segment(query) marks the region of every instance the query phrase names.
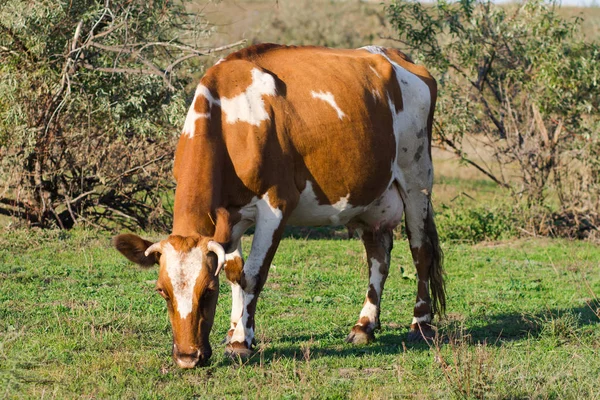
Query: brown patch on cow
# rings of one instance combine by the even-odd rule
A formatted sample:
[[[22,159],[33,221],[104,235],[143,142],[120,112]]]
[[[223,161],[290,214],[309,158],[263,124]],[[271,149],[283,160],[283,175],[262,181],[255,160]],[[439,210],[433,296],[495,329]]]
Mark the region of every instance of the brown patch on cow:
[[[231,239],[231,230],[230,215],[228,211],[223,207],[219,207],[215,212],[216,216],[215,221],[215,231],[213,239],[225,247]]]
[[[235,350],[247,350],[248,348],[247,344],[244,342],[231,342],[226,346],[229,348]]]
[[[173,247],[175,251],[180,252],[186,253],[197,246],[200,240],[200,236],[196,235],[190,236],[170,235],[167,240]]]
[[[377,292],[374,287],[373,284],[369,284],[369,289],[367,293],[367,298],[372,304],[377,305],[379,304],[378,295],[377,297]]]
[[[210,69],[207,73],[207,75],[215,75],[217,80],[221,76],[228,76],[228,85],[218,85],[218,98],[226,98],[230,99],[244,93],[252,83],[252,68],[248,67],[248,62],[244,60],[231,60],[228,62],[222,62]]]
[[[417,308],[415,305],[414,312],[414,316],[418,318],[427,315],[431,314],[431,312],[430,299],[428,298],[422,300],[426,302],[418,306]]]
[[[226,275],[227,280],[230,282],[239,284],[241,281],[243,266],[244,265],[242,257],[237,257],[226,261],[224,268]]]
[[[369,327],[371,323],[370,319],[368,317],[364,316],[359,319],[358,324],[359,324],[365,327]]]
[[[195,99],[193,106],[194,111],[201,114],[211,114],[212,108],[210,103],[207,98],[202,95],[198,95]],[[213,98],[218,98],[218,96],[214,93],[209,93],[211,94]],[[211,91],[208,88],[209,92]]]

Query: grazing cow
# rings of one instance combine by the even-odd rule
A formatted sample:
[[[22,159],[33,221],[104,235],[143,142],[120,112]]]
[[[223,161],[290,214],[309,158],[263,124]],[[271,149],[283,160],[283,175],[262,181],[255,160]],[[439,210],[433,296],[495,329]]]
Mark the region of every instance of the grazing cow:
[[[232,355],[248,356],[253,345],[257,299],[267,279],[268,271],[286,225],[345,225],[357,232],[365,246],[369,269],[369,284],[362,310],[346,341],[357,344],[371,342],[379,325],[380,302],[390,263],[394,229],[400,222],[404,212],[410,247],[418,275],[417,298],[408,339],[432,336],[431,321],[435,312],[444,312],[445,298],[442,274],[442,258],[430,200],[433,177],[430,143],[437,84],[427,71],[396,50],[370,46],[355,50],[341,50],[316,47],[299,47],[263,44],[235,52],[209,69],[198,85],[176,150],[174,171],[177,187],[175,195],[173,232],[168,238],[154,244],[131,234],[116,236],[113,244],[130,260],[144,266],[161,264],[156,289],[166,300],[173,331],[173,355],[179,367],[190,368],[205,361],[212,355],[208,339],[213,323],[219,288],[218,275],[222,268],[232,288],[231,326],[227,336],[227,352]],[[244,262],[240,237],[254,224],[255,231],[250,253]]]

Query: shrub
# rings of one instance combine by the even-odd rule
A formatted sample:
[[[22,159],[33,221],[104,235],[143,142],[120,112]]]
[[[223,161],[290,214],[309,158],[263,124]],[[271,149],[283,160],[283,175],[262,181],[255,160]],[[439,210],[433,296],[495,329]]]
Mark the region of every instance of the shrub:
[[[187,14],[183,3],[166,0],[118,0],[44,1],[6,0],[0,6],[0,182],[0,214],[17,216],[31,225],[69,227],[81,222],[104,225],[118,223],[132,226],[166,225],[170,216],[165,211],[162,193],[171,186],[170,171],[174,140],[185,114],[184,88],[189,81],[190,73],[185,69],[197,64],[198,57],[210,53],[212,49],[201,47],[203,39],[212,32],[201,14]]]
[[[489,241],[493,241],[511,238],[519,235],[516,227],[522,222],[517,219],[517,214],[507,206],[499,206],[489,207],[481,205],[477,206],[471,206],[466,204],[462,201],[458,201],[450,206],[444,204],[437,210],[436,217],[436,223],[439,229],[441,240],[473,242]]]
[[[523,197],[528,205],[545,209],[557,205],[560,212],[587,216],[597,228],[600,219],[597,211],[600,207],[600,139],[597,132],[600,127],[599,97],[600,71],[600,45],[583,41],[579,30],[580,19],[566,20],[557,15],[557,3],[538,0],[531,0],[511,6],[497,6],[486,0],[464,0],[453,2],[438,0],[432,6],[410,1],[397,1],[386,8],[389,19],[399,34],[399,40],[413,56],[433,70],[439,81],[439,104],[436,114],[435,134],[441,143],[511,192],[517,203]],[[461,142],[465,134],[475,134],[491,156],[491,161],[467,153]]]

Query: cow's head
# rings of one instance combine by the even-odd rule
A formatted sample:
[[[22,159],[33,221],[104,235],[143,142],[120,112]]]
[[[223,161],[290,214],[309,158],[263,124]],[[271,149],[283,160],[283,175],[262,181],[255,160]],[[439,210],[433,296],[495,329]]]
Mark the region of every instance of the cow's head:
[[[166,301],[173,334],[173,356],[177,364],[183,368],[192,368],[207,361],[212,353],[209,341],[209,335],[213,324],[219,289],[218,273],[225,261],[225,253],[223,247],[214,240],[198,236],[184,236],[172,235],[156,244],[132,234],[117,235],[113,240],[114,246],[128,259],[144,267],[149,267],[155,264],[161,265],[156,286],[156,290]]]

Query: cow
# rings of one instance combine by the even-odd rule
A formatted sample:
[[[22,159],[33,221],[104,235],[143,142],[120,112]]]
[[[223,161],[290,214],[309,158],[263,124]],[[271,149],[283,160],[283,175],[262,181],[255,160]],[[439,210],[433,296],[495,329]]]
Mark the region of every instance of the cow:
[[[114,237],[113,244],[126,258],[142,266],[160,265],[156,289],[166,300],[173,336],[173,357],[180,368],[191,368],[206,363],[212,353],[208,338],[213,324],[219,289],[219,272],[223,270],[232,290],[231,326],[226,336],[226,354],[245,357],[252,355],[256,305],[286,225],[317,226],[344,225],[357,232],[364,245],[368,261],[369,279],[365,300],[357,320],[346,340],[357,345],[371,342],[378,327],[382,294],[389,269],[394,229],[403,218],[417,275],[417,297],[408,339],[412,340],[433,337],[432,318],[435,313],[444,313],[446,302],[440,249],[431,202],[433,175],[431,140],[437,83],[424,67],[416,65],[405,55],[394,49],[371,46],[353,50],[261,44],[235,52],[208,69],[198,85],[177,146],[174,163],[176,185],[172,234],[156,244],[129,233]],[[250,226],[255,226],[251,249],[244,261],[240,239]]]

